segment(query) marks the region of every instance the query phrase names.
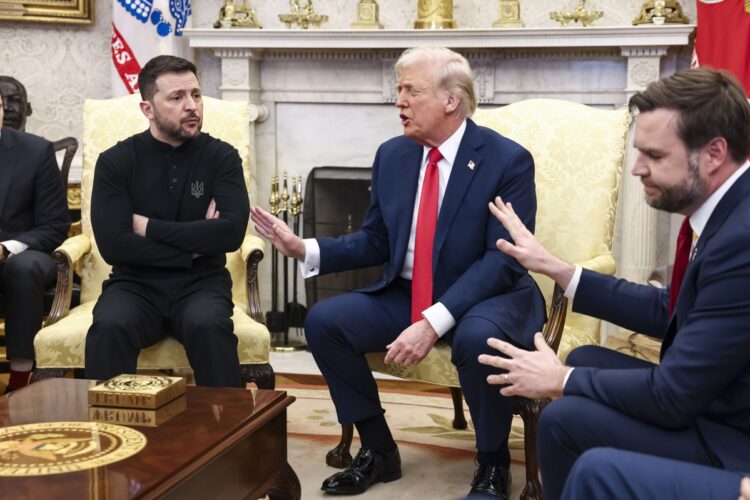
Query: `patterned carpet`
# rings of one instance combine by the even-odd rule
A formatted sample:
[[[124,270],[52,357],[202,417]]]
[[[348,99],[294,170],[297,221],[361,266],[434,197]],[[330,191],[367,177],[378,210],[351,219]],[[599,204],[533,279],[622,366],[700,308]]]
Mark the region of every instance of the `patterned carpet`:
[[[466,417],[470,427],[466,430],[457,430],[452,428],[453,408],[449,393],[441,388],[408,382],[378,381],[381,391],[381,401],[386,411],[386,418],[400,449],[404,476],[401,480],[373,487],[366,495],[367,499],[419,498],[456,499],[466,495],[474,470],[474,434],[467,410]],[[340,429],[328,391],[316,377],[293,378],[278,376],[277,389],[285,390],[297,400],[288,408],[289,461],[301,480],[303,498],[328,498],[319,489],[322,481],[337,470],[325,465],[325,454],[338,443]],[[513,498],[518,498],[524,482],[523,452],[521,448],[512,450]],[[360,448],[355,432],[355,441],[352,446],[353,455]]]

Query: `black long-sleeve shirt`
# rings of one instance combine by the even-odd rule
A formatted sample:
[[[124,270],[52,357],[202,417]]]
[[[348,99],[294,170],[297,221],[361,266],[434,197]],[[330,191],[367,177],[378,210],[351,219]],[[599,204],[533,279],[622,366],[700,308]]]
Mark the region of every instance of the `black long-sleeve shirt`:
[[[176,148],[157,140],[146,130],[119,143],[101,154],[97,160],[92,197],[91,216],[96,243],[105,261],[113,266],[113,272],[153,277],[169,275],[176,270],[201,270],[224,267],[226,261],[225,254],[239,248],[245,235],[249,214],[249,201],[238,150],[204,132]],[[150,218],[145,237],[133,233],[133,213]],[[205,216],[211,199],[215,199],[220,218],[206,221]],[[202,256],[194,259],[194,253]]]

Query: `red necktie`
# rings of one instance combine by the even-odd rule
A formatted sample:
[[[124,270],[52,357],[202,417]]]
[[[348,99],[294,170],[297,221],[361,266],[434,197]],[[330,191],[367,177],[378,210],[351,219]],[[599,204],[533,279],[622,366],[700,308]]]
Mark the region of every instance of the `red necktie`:
[[[689,260],[692,241],[693,232],[690,226],[688,217],[686,217],[681,225],[678,237],[672,276],[672,280],[670,290],[669,315],[671,316],[674,309],[679,291],[685,272]]]
[[[433,304],[433,284],[432,267],[433,245],[438,212],[439,174],[437,164],[443,157],[437,148],[432,148],[428,154],[428,162],[422,187],[418,211],[416,231],[412,280],[412,323],[422,319],[422,312]]]

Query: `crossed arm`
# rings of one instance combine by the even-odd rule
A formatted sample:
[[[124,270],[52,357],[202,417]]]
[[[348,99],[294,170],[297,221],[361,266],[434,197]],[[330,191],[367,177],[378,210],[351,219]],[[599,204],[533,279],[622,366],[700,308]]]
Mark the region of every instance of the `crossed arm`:
[[[133,232],[137,235],[141,236],[145,238],[146,236],[149,220],[149,218],[139,214],[133,214]],[[216,206],[216,201],[212,198],[206,213],[205,220],[215,220],[220,218],[220,213]],[[202,255],[193,251],[192,257],[196,258]]]
[[[101,155],[97,163],[92,200],[92,224],[99,248],[104,259],[111,265],[160,267],[165,268],[191,268],[194,257],[229,252],[239,247],[245,235],[249,206],[239,158],[230,158],[216,166],[219,171],[214,182],[213,195],[204,219],[188,221],[172,221],[149,218],[135,212],[128,192],[129,180],[126,173],[118,169]]]

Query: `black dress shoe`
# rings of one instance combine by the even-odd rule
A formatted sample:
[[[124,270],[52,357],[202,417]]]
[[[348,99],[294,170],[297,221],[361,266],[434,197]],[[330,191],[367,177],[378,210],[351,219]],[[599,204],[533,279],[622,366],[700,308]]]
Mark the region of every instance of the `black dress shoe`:
[[[401,465],[399,452],[397,448],[390,452],[385,454],[363,447],[359,451],[348,468],[324,480],[321,489],[330,494],[351,495],[363,493],[372,485],[379,482],[390,482],[401,478]]]
[[[498,498],[507,500],[510,494],[510,476],[508,468],[497,465],[480,464],[474,476],[468,498]]]

